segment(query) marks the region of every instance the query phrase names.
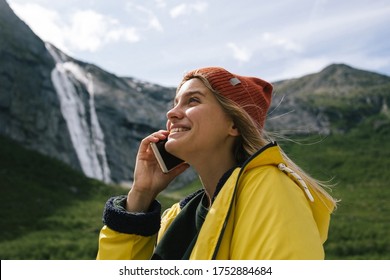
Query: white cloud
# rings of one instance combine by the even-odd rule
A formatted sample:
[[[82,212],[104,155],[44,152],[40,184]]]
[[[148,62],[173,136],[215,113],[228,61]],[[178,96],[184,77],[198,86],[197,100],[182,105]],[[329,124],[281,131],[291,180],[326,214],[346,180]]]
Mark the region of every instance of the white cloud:
[[[128,28],[123,28],[115,29],[107,31],[107,32],[104,39],[100,39],[100,35],[92,34],[90,35],[96,37],[100,40],[106,43],[120,41],[126,41],[130,43],[134,43],[139,41],[140,37],[136,28],[130,27]]]
[[[146,8],[143,6],[134,4],[130,2],[126,4],[126,9],[127,11],[131,16],[133,20],[137,21],[139,26],[145,26],[144,30],[151,29],[161,32],[165,31],[159,19],[151,9]],[[160,5],[162,9],[165,5],[166,4],[160,1],[157,1],[156,5]]]
[[[154,16],[150,18],[149,25],[152,29],[162,32],[163,31],[163,27],[157,17]]]
[[[279,36],[272,33],[266,32],[256,37],[251,37],[245,40],[241,40],[239,44],[231,42],[227,43],[227,47],[232,51],[234,59],[241,63],[244,63],[254,59],[273,60],[282,57],[290,56],[292,54],[297,54],[301,53],[303,48],[298,44],[292,41],[285,37]],[[258,57],[256,58],[256,54]]]
[[[160,8],[165,8],[167,4],[166,4],[165,0],[155,0],[156,6]]]
[[[25,4],[11,3],[10,5],[13,11],[24,21],[28,24],[35,34],[45,41],[48,41],[65,51],[67,51],[65,40],[63,33],[62,26],[64,26],[60,15],[56,11],[48,9],[39,5],[29,3]]]
[[[227,44],[228,48],[230,48],[233,52],[233,57],[240,62],[246,62],[250,60],[251,56],[252,55],[250,51],[244,47],[240,47],[236,44],[231,42]]]
[[[102,16],[92,11],[78,11],[71,17],[71,24],[69,28],[68,27],[67,37],[72,47],[81,50],[95,51],[100,48],[103,43],[100,33],[106,35],[107,27],[110,23],[105,21]],[[117,39],[114,32],[111,35],[113,40]],[[113,22],[110,24],[114,24]]]
[[[94,52],[108,44],[120,41],[134,43],[140,41],[140,36],[136,28],[123,26],[119,21],[115,19],[92,10],[79,10],[74,12],[69,18],[65,18],[66,15],[62,15],[55,11],[46,8],[36,4],[19,4],[15,3],[10,6],[19,17],[23,19],[30,27],[42,40],[50,42],[66,52],[77,51],[85,51]],[[159,28],[157,22],[152,22],[155,28]]]
[[[208,3],[204,2],[199,2],[194,4],[193,4],[189,7],[191,7],[193,11],[194,10],[199,13],[202,13],[206,11],[208,7]]]
[[[262,34],[262,38],[264,42],[265,43],[270,47],[277,47],[287,51],[300,52],[303,48],[298,44],[292,41],[287,38],[280,37],[274,34],[267,32]]]
[[[178,17],[187,13],[188,9],[187,10],[188,5],[186,4],[181,4],[173,8],[170,12],[171,17],[174,18]]]
[[[85,11],[77,11],[71,18],[71,24],[69,28],[67,28],[67,39],[73,48],[75,49],[94,52],[106,44],[119,41],[126,41],[131,43],[138,42],[140,38],[135,28],[121,26],[117,20],[98,13],[92,10],[87,10]]]
[[[170,14],[170,15],[172,18],[176,18],[180,16],[183,16],[192,14],[193,12],[202,13],[207,10],[208,6],[208,3],[204,2],[196,2],[198,3],[190,4],[185,4],[185,3],[178,5],[171,9]]]

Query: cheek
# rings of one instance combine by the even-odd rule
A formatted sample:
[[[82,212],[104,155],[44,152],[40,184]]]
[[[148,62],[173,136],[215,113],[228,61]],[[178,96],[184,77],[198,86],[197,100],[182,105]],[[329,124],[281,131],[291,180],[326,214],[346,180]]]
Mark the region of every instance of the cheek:
[[[226,114],[217,106],[201,106],[197,107],[190,108],[186,110],[186,114],[187,118],[191,121],[192,125],[196,127],[200,130],[206,133],[206,131],[215,131],[223,128],[226,126],[227,120]]]
[[[202,133],[203,135],[212,137],[211,136],[213,135],[213,137],[220,134],[225,134],[227,126],[226,119],[224,116],[222,116],[216,112],[211,112],[210,114],[199,116],[197,123],[199,127],[198,128]]]
[[[186,115],[189,120],[192,124],[193,127],[197,127],[198,129],[202,129],[207,126],[211,119],[212,121],[213,117],[213,114],[207,110],[198,108],[191,108],[186,111]]]

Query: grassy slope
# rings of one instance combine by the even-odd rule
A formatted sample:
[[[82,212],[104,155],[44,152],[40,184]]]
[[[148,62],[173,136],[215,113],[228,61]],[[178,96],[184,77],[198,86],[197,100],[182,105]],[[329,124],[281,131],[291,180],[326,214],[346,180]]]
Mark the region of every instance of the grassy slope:
[[[58,161],[50,159],[35,152],[29,151],[4,138],[0,138],[0,199],[1,203],[0,222],[0,259],[94,259],[97,251],[97,236],[102,223],[101,219],[104,203],[109,196],[119,193],[125,193],[121,189],[105,185],[97,181],[89,179]]]
[[[96,254],[98,233],[101,226],[101,215],[104,204],[108,197],[128,192],[115,186],[108,186],[97,181],[88,179],[59,162],[24,149],[6,139],[0,138],[0,197],[1,201],[0,228],[0,259],[94,259]],[[287,143],[280,143],[293,159],[312,174],[324,180],[334,177],[333,182],[338,183],[332,193],[342,200],[332,219],[329,239],[326,244],[327,259],[390,259],[390,189],[388,184],[390,177],[390,130],[388,124],[372,132],[372,126],[368,124],[348,134],[331,136],[314,145],[294,145]],[[159,198],[165,208],[196,188],[200,183],[195,183],[182,190],[164,193]],[[313,139],[308,140],[297,139],[301,142],[314,143]]]
[[[336,184],[331,195],[342,200],[332,217],[329,238],[325,245],[328,259],[390,259],[390,190],[389,186],[390,178],[390,127],[388,122],[381,128],[374,130],[372,123],[365,124],[345,135],[334,135],[323,140],[319,143],[314,145],[287,145],[285,149],[298,163],[312,174],[323,180],[328,180],[333,178],[332,183]]]

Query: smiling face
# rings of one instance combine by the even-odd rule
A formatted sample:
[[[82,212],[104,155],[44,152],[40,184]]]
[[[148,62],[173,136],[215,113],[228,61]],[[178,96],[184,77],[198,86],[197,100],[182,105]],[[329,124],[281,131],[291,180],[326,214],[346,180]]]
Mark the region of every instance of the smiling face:
[[[192,164],[197,162],[201,163],[211,157],[214,159],[221,159],[232,154],[234,139],[239,134],[232,121],[226,114],[212,92],[199,79],[195,78],[185,82],[178,91],[175,99],[174,106],[167,114],[167,129],[170,133],[166,145],[166,150]]]

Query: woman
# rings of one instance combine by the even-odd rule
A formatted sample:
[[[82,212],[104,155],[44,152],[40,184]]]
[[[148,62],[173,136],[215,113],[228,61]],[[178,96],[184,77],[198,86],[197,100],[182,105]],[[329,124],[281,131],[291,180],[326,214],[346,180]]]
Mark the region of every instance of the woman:
[[[318,182],[307,175],[287,157],[276,143],[268,140],[263,129],[267,112],[271,102],[272,85],[258,78],[235,75],[222,68],[210,67],[195,70],[186,74],[178,88],[173,107],[167,114],[167,130],[160,130],[142,140],[137,157],[133,185],[127,196],[111,198],[106,205],[103,219],[105,224],[100,232],[98,259],[324,259],[323,244],[327,237],[330,215],[336,205],[335,200],[327,194]],[[165,211],[161,218],[161,205],[154,199],[172,180],[186,169],[190,164],[199,175],[203,188]],[[162,173],[149,145],[167,139],[166,150],[186,162],[167,174]]]

